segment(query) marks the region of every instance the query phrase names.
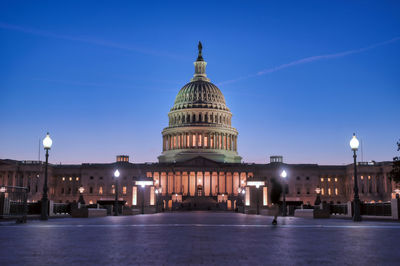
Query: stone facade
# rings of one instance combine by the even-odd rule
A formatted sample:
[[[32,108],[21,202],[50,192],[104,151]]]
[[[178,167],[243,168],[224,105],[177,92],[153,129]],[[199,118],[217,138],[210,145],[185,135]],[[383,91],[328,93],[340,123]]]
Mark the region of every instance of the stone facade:
[[[256,179],[265,181],[265,187],[258,188],[262,191],[261,203],[268,205],[268,190],[271,177],[279,178],[280,170],[285,169],[288,173],[287,181],[288,187],[287,201],[293,201],[313,204],[317,196],[315,190],[318,187],[322,189],[321,194],[322,201],[338,203],[342,203],[352,200],[353,191],[353,165],[335,166],[328,166],[312,164],[296,164],[274,163],[263,164],[223,163],[217,162],[201,157],[197,157],[184,162],[168,163],[149,163],[139,164],[124,162],[105,164],[49,165],[49,198],[56,202],[71,202],[78,201],[79,195],[78,189],[81,185],[86,189],[83,193],[86,203],[95,203],[99,200],[111,200],[115,198],[115,181],[112,173],[117,167],[122,174],[118,179],[118,188],[120,199],[125,200],[128,206],[137,206],[140,189],[134,182],[143,177],[151,177],[154,181],[154,186],[149,188],[146,198],[147,205],[155,205],[155,189],[162,188],[162,197],[168,201],[173,199],[176,194],[184,198],[193,197],[210,197],[219,200],[223,194],[229,201],[240,195],[239,188],[245,188],[247,181]],[[44,166],[42,162],[5,160],[0,160],[0,185],[24,186],[29,188],[28,200],[33,201],[40,200],[42,192],[44,175]],[[382,162],[371,164],[359,165],[359,188],[361,201],[388,201],[393,197],[392,193],[395,187],[388,177],[391,167],[391,162]]]

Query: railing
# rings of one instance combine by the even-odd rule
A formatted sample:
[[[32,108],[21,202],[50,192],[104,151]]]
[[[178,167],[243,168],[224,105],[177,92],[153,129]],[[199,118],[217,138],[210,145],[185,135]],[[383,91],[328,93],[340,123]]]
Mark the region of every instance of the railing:
[[[391,204],[390,202],[386,202],[384,203],[361,203],[360,209],[361,215],[380,216],[392,216],[391,208]]]
[[[28,189],[25,187],[1,186],[0,187],[0,218],[13,217],[13,218],[22,219],[21,221],[25,222],[27,213],[27,193]]]
[[[347,204],[331,204],[330,207],[330,214],[340,215],[344,215],[348,214],[348,211]]]

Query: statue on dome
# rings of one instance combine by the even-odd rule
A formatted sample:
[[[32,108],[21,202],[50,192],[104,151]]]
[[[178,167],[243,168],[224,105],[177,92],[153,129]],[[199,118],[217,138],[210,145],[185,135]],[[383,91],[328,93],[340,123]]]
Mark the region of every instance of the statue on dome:
[[[199,41],[198,45],[198,49],[199,53],[198,51],[198,56],[197,61],[203,61],[202,54],[202,45],[201,41]]]

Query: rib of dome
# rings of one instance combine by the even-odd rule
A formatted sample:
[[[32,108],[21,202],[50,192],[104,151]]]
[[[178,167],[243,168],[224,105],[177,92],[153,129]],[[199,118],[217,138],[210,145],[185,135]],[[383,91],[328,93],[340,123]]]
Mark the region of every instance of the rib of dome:
[[[188,83],[181,89],[176,97],[175,102],[171,110],[172,111],[181,109],[192,108],[207,108],[223,110],[229,111],[229,109],[226,105],[224,96],[217,86],[210,82],[202,80],[196,80]]]

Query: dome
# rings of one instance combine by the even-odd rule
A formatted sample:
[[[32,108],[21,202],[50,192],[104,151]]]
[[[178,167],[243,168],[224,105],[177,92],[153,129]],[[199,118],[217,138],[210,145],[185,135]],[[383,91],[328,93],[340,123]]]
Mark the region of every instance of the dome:
[[[206,67],[207,63],[202,56],[202,45],[199,41],[198,49],[199,51],[197,59],[194,63],[195,68],[195,72],[189,83],[183,86],[179,91],[177,95],[173,106],[168,114],[169,122],[168,126],[162,130],[163,145],[162,148],[162,153],[158,158],[160,163],[173,163],[180,162],[195,158],[199,156],[213,161],[231,163],[240,163],[241,159],[237,151],[237,143],[238,131],[231,124],[232,114],[227,106],[223,95],[219,88],[210,81],[206,74]]]
[[[204,108],[217,109],[229,111],[226,105],[224,96],[217,86],[212,83],[208,81],[202,80],[195,80],[197,81],[192,81],[183,86],[177,95],[173,106],[171,109],[171,111],[182,109],[191,108]]]

